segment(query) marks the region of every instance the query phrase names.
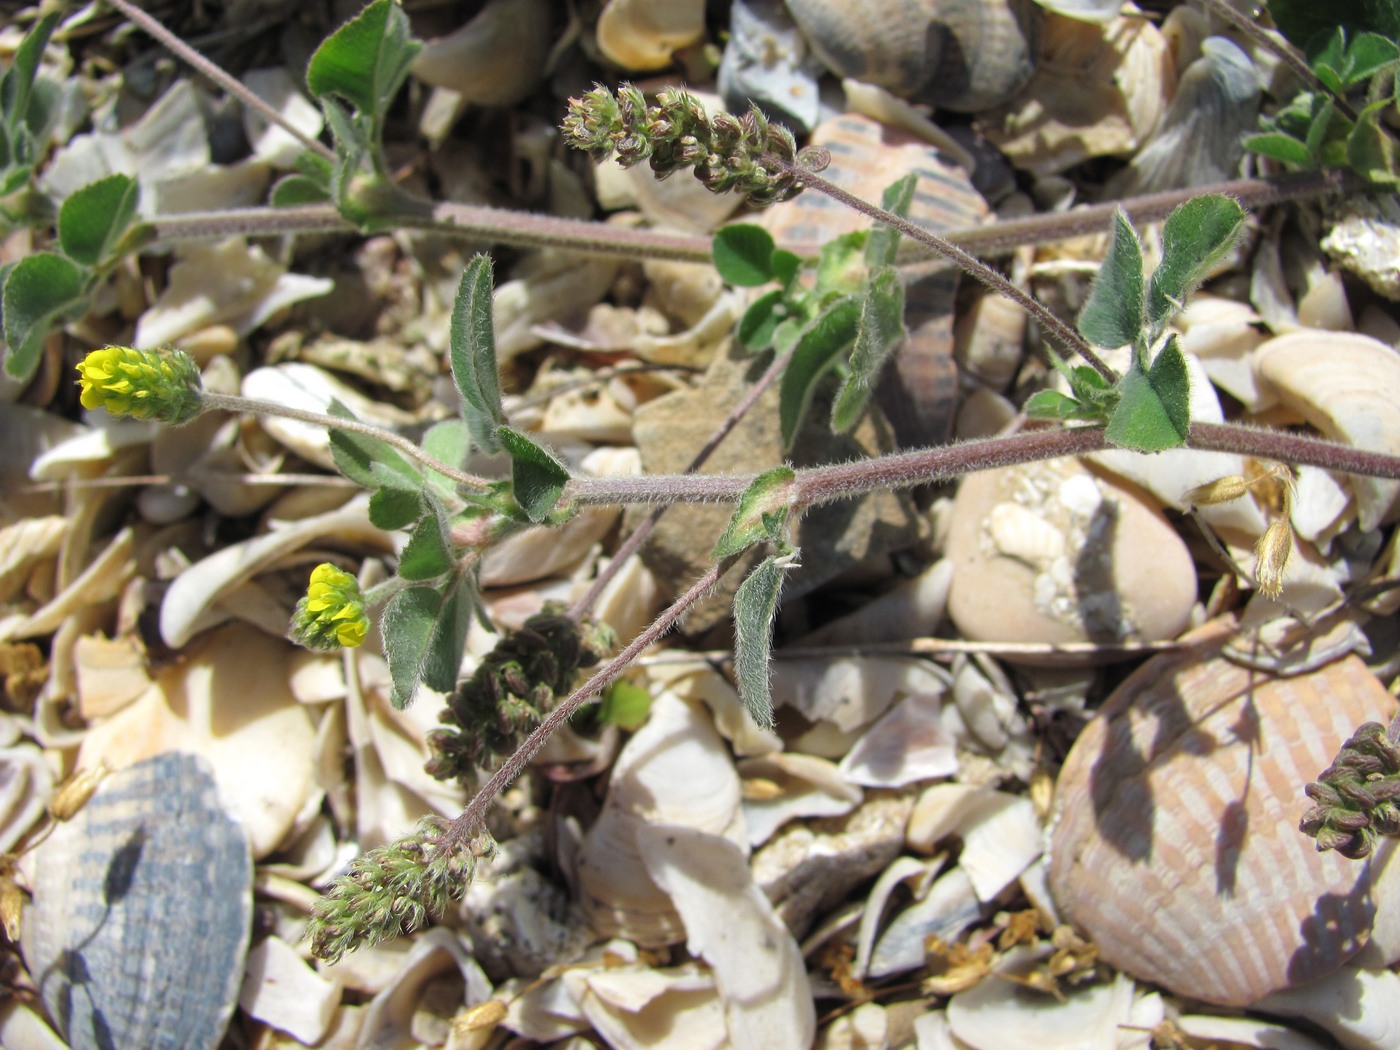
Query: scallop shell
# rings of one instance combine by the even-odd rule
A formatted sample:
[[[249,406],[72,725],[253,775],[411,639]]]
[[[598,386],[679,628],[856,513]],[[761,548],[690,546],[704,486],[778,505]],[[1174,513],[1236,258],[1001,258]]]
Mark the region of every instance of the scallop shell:
[[[1257,349],[1253,360],[1257,377],[1276,392],[1280,401],[1330,437],[1363,448],[1399,455],[1400,451],[1400,355],[1384,344],[1365,336],[1341,332],[1298,331],[1272,339]],[[1394,519],[1400,504],[1400,481],[1348,475],[1347,480],[1357,501],[1359,527],[1366,532]]]
[[[1302,786],[1330,763],[1342,741],[1363,721],[1388,721],[1395,702],[1359,659],[1353,655],[1297,678],[1273,678],[1233,665],[1219,656],[1234,634],[1229,623],[1214,623],[1195,633],[1186,648],[1150,660],[1118,688],[1072,748],[1056,787],[1060,817],[1053,834],[1050,885],[1060,911],[1096,942],[1103,958],[1124,971],[1180,994],[1223,1005],[1247,1005],[1272,992],[1325,976],[1346,961],[1367,938],[1374,913],[1368,867],[1317,850],[1295,827],[1304,806]]]
[[[39,984],[39,993],[74,1050],[111,1047],[212,1048],[219,1045],[237,999],[249,933],[252,869],[246,836],[219,804],[215,783],[203,759],[187,753],[167,752],[111,775],[74,819],[61,825],[36,853],[32,905],[26,912],[22,943],[26,965]]]
[[[975,112],[1003,103],[1018,91],[1032,73],[1039,10],[1028,0],[875,0],[862,4],[830,0],[788,0],[788,8],[818,55],[837,74],[885,87],[896,94],[961,112]]]

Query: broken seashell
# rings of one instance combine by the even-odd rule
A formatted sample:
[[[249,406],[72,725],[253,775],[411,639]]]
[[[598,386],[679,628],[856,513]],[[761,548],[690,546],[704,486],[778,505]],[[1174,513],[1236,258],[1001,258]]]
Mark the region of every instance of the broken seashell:
[[[942,694],[916,693],[903,699],[860,737],[839,765],[841,775],[851,783],[869,787],[900,787],[924,780],[950,776],[956,773],[959,765],[953,738],[938,721]]]
[[[1061,913],[1095,941],[1103,958],[1127,973],[1187,996],[1225,1005],[1249,1005],[1271,992],[1323,977],[1343,964],[1364,942],[1374,914],[1368,869],[1332,854],[1321,854],[1297,830],[1300,784],[1331,761],[1343,740],[1363,721],[1388,721],[1395,702],[1360,660],[1352,655],[1308,674],[1284,679],[1263,676],[1219,658],[1235,633],[1230,624],[1217,622],[1200,629],[1180,651],[1153,657],[1119,687],[1080,736],[1061,771],[1056,793],[1059,818],[1052,837],[1050,886]]]
[[[810,722],[828,721],[842,731],[850,732],[870,723],[884,713],[899,695],[924,694],[939,695],[947,685],[945,675],[923,660],[895,657],[841,657],[796,659],[784,663],[784,673],[775,677],[772,684],[774,706],[790,705]]]
[[[978,896],[984,903],[995,898],[1044,852],[1044,836],[1032,801],[1025,796],[949,783],[931,786],[921,793],[910,815],[905,839],[910,847],[928,853],[945,838],[958,835],[964,843],[959,862]]]
[[[1191,1015],[1178,1017],[1174,1023],[1179,1031],[1196,1040],[1210,1041],[1223,1041],[1224,1047],[1255,1048],[1262,1050],[1327,1050],[1324,1046],[1315,1040],[1292,1029],[1253,1018]]]
[[[1255,1005],[1260,1012],[1304,1019],[1329,1032],[1345,1050],[1388,1050],[1400,1044],[1400,976],[1388,970],[1374,971],[1348,965],[1317,981],[1273,994]]]
[[[743,112],[752,102],[800,135],[810,132],[819,120],[820,104],[816,74],[821,68],[809,54],[805,40],[780,0],[738,0],[730,6],[729,35],[717,74],[717,86],[731,112]]]
[[[49,1011],[73,1050],[164,1045],[211,1048],[219,1045],[237,1000],[252,908],[252,867],[243,830],[220,806],[214,781],[205,762],[191,753],[167,752],[110,775],[76,817],[60,825],[33,855],[33,902],[26,912],[22,941],[25,962]]]
[[[726,748],[706,714],[696,705],[664,692],[653,703],[648,721],[626,744],[617,758],[601,814],[585,836],[576,859],[576,883],[585,914],[599,933],[625,936],[644,948],[672,944],[684,939],[685,930],[669,894],[650,877],[642,861],[638,833],[649,825],[674,825],[721,836],[747,849],[739,778]]]
[[[954,0],[885,0],[858,7],[832,0],[788,0],[788,8],[817,54],[837,74],[885,87],[894,94],[961,112],[977,112],[1002,103],[1015,94],[1032,74],[1039,9],[1027,0],[996,0],[963,4]]]
[[[763,844],[787,821],[801,817],[843,816],[861,802],[862,792],[842,777],[835,764],[812,755],[778,752],[767,756],[742,760],[738,764],[738,771],[744,779],[744,811],[749,844],[755,848]],[[763,794],[753,790],[758,783],[767,786]]]
[[[1035,72],[1019,95],[999,111],[982,115],[988,139],[1002,150],[1016,167],[1039,177],[1054,174],[1092,157],[1125,155],[1137,149],[1159,123],[1176,82],[1171,50],[1158,28],[1128,4],[1121,15],[1103,26],[1049,13],[1043,19]]]
[[[544,58],[549,50],[553,7],[545,0],[491,0],[461,27],[444,36],[425,41],[410,69],[414,76],[428,84],[454,92],[464,102],[490,106],[509,106],[524,99],[546,73]]]
[[[953,1035],[974,1050],[1003,1050],[1010,1047],[1035,1047],[1039,1050],[1118,1050],[1121,1026],[1132,1023],[1133,982],[1119,973],[1111,982],[1073,990],[1060,1000],[1010,980],[987,979],[953,996],[947,1006],[948,1022]],[[1007,954],[1007,962],[1012,964],[1032,949],[1022,946]]]
[[[750,872],[746,851],[726,838],[694,828],[656,823],[637,829],[637,845],[648,875],[669,895],[683,923],[688,950],[709,964],[724,1006],[731,1044],[741,1050],[804,1050],[811,1045],[815,1030],[815,1006],[801,952]]]
[[[1400,402],[1400,354],[1367,336],[1341,332],[1297,331],[1270,340],[1255,351],[1254,364],[1257,376],[1275,392],[1281,402],[1329,437],[1358,447],[1400,455],[1400,416],[1394,409]],[[1356,499],[1359,527],[1366,532],[1393,520],[1400,509],[1400,481],[1349,475],[1345,478]]]
[[[33,827],[43,814],[54,787],[54,773],[39,748],[28,742],[13,742],[0,749],[0,854],[8,854]]]
[[[631,71],[650,71],[663,69],[672,63],[673,52],[697,42],[704,34],[704,0],[675,0],[660,5],[647,0],[609,0],[596,25],[598,47],[611,62]]]
[[[660,970],[636,961],[623,962],[616,958],[600,970],[578,967],[567,969],[559,983],[572,996],[582,1014],[608,1046],[622,1050],[644,1050],[668,1043],[667,1034],[683,1032],[686,1045],[699,1050],[717,1050],[730,1044],[723,1003],[717,992],[713,975],[694,962]]]
[[[917,969],[927,963],[929,938],[937,938],[945,943],[954,943],[967,928],[980,919],[984,910],[965,869],[958,865],[939,877],[922,893],[916,893],[914,902],[897,914],[877,941],[869,957],[868,976],[877,979]]]
[[[287,942],[276,936],[268,936],[250,950],[245,961],[243,984],[239,999],[240,1005],[248,1015],[287,1033],[307,1045],[319,1043],[327,1032],[341,997],[339,985],[318,975]]]

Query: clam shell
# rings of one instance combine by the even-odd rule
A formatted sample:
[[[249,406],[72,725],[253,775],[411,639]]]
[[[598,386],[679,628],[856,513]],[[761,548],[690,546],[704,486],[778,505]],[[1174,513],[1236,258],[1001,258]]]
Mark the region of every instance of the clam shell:
[[[1233,665],[1219,656],[1234,634],[1227,623],[1203,627],[1183,650],[1155,657],[1122,683],[1080,737],[1066,760],[1057,785],[1059,820],[1052,837],[1050,885],[1060,912],[1097,942],[1102,958],[1126,972],[1192,998],[1227,1005],[1247,1005],[1272,992],[1325,976],[1346,961],[1366,940],[1374,915],[1368,867],[1317,850],[1295,827],[1305,805],[1301,787],[1329,764],[1342,741],[1363,721],[1388,720],[1395,702],[1362,662],[1353,655],[1297,678],[1274,678]]]
[[[788,8],[818,55],[835,73],[887,88],[893,93],[961,112],[975,112],[1002,103],[1014,95],[1032,74],[1038,9],[1027,0],[876,0],[858,5],[847,0],[788,0]]]
[[[250,923],[252,866],[244,830],[220,807],[214,780],[203,760],[189,753],[167,752],[111,775],[74,819],[63,823],[36,852],[32,905],[26,912],[22,943],[26,964],[50,1013],[73,1050],[115,1047],[212,1048],[219,1045],[238,996]]]
[[[552,5],[545,0],[491,0],[471,20],[446,36],[426,41],[411,67],[413,74],[424,82],[456,92],[464,101],[484,105],[501,106],[515,104],[530,93],[544,74],[550,43]]]
[[[610,0],[599,19],[596,32],[598,47],[608,59],[628,70],[646,71],[663,69],[671,63],[673,51],[697,42],[704,33],[704,0],[669,0],[665,3],[654,3],[649,0]]]
[[[1256,350],[1254,360],[1256,375],[1277,393],[1279,400],[1329,437],[1364,448],[1400,455],[1400,357],[1384,344],[1365,336],[1341,332],[1301,331],[1273,338]],[[1347,480],[1357,501],[1359,527],[1366,532],[1394,519],[1400,507],[1400,481],[1348,475]]]

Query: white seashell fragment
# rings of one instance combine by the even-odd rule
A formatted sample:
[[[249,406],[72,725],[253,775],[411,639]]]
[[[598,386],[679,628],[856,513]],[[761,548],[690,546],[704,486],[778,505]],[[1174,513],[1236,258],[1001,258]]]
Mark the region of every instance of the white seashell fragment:
[[[320,134],[324,122],[321,110],[307,98],[284,67],[268,67],[249,71],[240,78],[244,85],[256,96],[271,105],[287,123],[308,137],[315,138]],[[294,169],[298,157],[305,151],[305,145],[283,126],[269,123],[258,111],[247,107],[243,116],[244,130],[256,158],[278,169]]]
[[[1339,332],[1299,331],[1280,336],[1259,347],[1254,356],[1256,374],[1276,392],[1279,400],[1327,436],[1362,448],[1400,455],[1400,416],[1394,409],[1400,402],[1400,355],[1382,343],[1365,336]],[[1348,475],[1346,479],[1357,501],[1359,527],[1366,532],[1394,519],[1400,503],[1400,481]]]
[[[1331,540],[1347,523],[1347,512],[1351,504],[1351,492],[1335,474],[1317,467],[1302,465],[1294,468],[1295,482],[1290,519],[1298,536],[1307,541],[1325,546],[1330,545]]]
[[[983,906],[965,869],[960,865],[941,876],[912,904],[897,915],[876,943],[869,960],[868,975],[876,979],[920,968],[927,962],[929,938],[934,937],[951,944],[970,926],[982,917]]]
[[[140,348],[179,342],[182,337],[215,324],[227,324],[241,335],[253,330],[278,311],[297,302],[329,294],[335,285],[331,279],[288,273],[257,246],[250,246],[241,238],[230,238],[214,244],[194,243],[179,249],[179,261],[170,269],[166,289],[138,321],[133,343]]]
[[[1240,401],[1249,413],[1258,414],[1276,403],[1256,383],[1251,361],[1252,352],[1268,337],[1258,329],[1262,319],[1248,303],[1202,292],[1191,297],[1186,306],[1176,317],[1174,323],[1181,332],[1181,347],[1188,360],[1197,359],[1212,383]]]
[[[851,783],[871,787],[899,787],[923,780],[954,775],[959,768],[954,739],[940,723],[941,694],[916,693],[902,700],[861,737],[840,764],[841,774]]]
[[[239,999],[240,1006],[251,1016],[287,1033],[306,1045],[318,1043],[327,1032],[341,997],[340,985],[322,977],[311,968],[292,947],[279,937],[269,936],[250,950],[244,963],[244,981]]]
[[[942,784],[929,787],[919,796],[909,820],[906,839],[911,847],[928,853],[943,839],[957,834],[964,841],[959,865],[965,870],[980,900],[991,901],[1044,852],[1044,836],[1032,802],[1027,797],[957,784]]]
[[[1201,1015],[1180,1016],[1175,1022],[1180,1031],[1196,1039],[1208,1041],[1218,1040],[1227,1041],[1229,1046],[1254,1047],[1263,1050],[1327,1050],[1321,1043],[1292,1029],[1253,1018],[1239,1017],[1220,1017]]]
[[[652,824],[637,830],[637,845],[648,874],[669,894],[684,925],[688,949],[709,963],[724,1004],[731,1044],[739,1050],[807,1050],[815,1033],[815,1007],[800,949],[766,897],[753,880],[745,853],[731,841],[693,828]]]
[[[711,666],[689,662],[673,664],[658,663],[648,668],[648,676],[653,683],[674,692],[683,699],[705,703],[720,735],[730,743],[735,753],[742,756],[765,755],[783,750],[784,742],[773,730],[758,726],[749,715],[733,684]]]
[[[33,1008],[11,996],[9,1001],[0,1006],[0,1045],[31,1050],[70,1050],[69,1045],[56,1034]]]
[[[464,102],[494,106],[512,105],[528,95],[544,74],[549,49],[552,7],[546,0],[491,0],[467,23],[443,37],[426,41],[411,66],[412,75],[429,84],[455,92]]]
[[[320,801],[313,762],[316,740],[315,727],[309,709],[295,701],[286,683],[290,644],[237,624],[211,632],[185,651],[185,660],[161,672],[145,695],[87,733],[78,754],[77,769],[93,768],[101,759],[117,770],[154,755],[177,750],[194,751],[209,762],[227,810],[243,824],[256,858],[268,855],[283,841],[309,799]]]
[[[419,1029],[420,1014],[425,1012],[425,991],[431,983],[454,974],[460,975],[463,986],[458,1003],[474,1004],[491,997],[492,986],[456,933],[444,927],[435,927],[416,935],[408,952],[400,956],[401,962],[395,975],[366,1007],[356,1046],[357,1050],[444,1043],[447,1034],[445,1030],[426,1037]],[[448,1028],[444,1018],[442,1028]]]
[[[872,1050],[889,1047],[893,1023],[886,1008],[874,1002],[866,1002],[853,1011],[837,1018],[824,1029],[817,1044],[817,1050]]]
[[[20,592],[37,562],[58,554],[69,527],[69,519],[61,515],[50,515],[40,518],[23,518],[0,529],[0,602],[8,602]]]
[[[941,559],[911,579],[906,580],[862,605],[858,610],[829,623],[794,642],[794,646],[857,645],[873,642],[889,642],[931,635],[943,616],[954,566],[946,559]]]
[[[1030,990],[1009,980],[987,979],[953,996],[947,1007],[949,1025],[954,1036],[975,1050],[1006,1050],[1011,1047],[1034,1047],[1038,1050],[1117,1050],[1120,1026],[1132,1023],[1133,982],[1119,973],[1112,982],[1071,990],[1062,1003],[1042,992]],[[1008,953],[1008,961],[1026,950],[1022,948]]]
[[[615,764],[601,815],[585,836],[576,858],[576,882],[586,916],[600,933],[625,936],[645,948],[674,943],[684,938],[684,931],[669,894],[656,884],[641,861],[638,835],[652,824],[687,827],[724,838],[746,849],[739,777],[725,746],[705,713],[694,704],[664,692],[654,701],[648,721],[624,746]]]
[[[643,0],[609,0],[598,21],[597,40],[599,48],[609,60],[629,70],[646,71],[663,69],[671,63],[673,52],[698,41],[704,33],[704,0],[675,0],[661,5]]]
[[[54,774],[39,748],[29,743],[15,743],[0,750],[0,854],[8,854],[19,840],[31,829],[43,814],[54,785]]]
[[[713,975],[693,963],[660,971],[636,962],[593,971],[577,968],[565,972],[562,983],[607,1046],[621,1050],[721,1050],[729,1044],[724,1005],[716,990]]]
[[[1348,965],[1317,981],[1270,995],[1255,1005],[1260,1012],[1304,1019],[1329,1032],[1345,1050],[1391,1050],[1400,1044],[1400,976],[1388,970],[1374,971]]]
[[[743,760],[738,763],[738,771],[746,781],[761,780],[779,793],[771,797],[755,796],[747,790],[743,805],[750,846],[756,847],[764,843],[788,820],[803,817],[839,816],[848,812],[861,801],[862,792],[842,777],[836,766],[827,760],[810,755],[778,752],[767,756]]]
[[[783,674],[774,676],[773,697],[775,707],[785,704],[793,707],[809,720],[831,722],[839,729],[849,732],[870,722],[884,713],[899,695],[942,693],[945,680],[924,661],[893,657],[855,657],[788,661],[783,664]]]

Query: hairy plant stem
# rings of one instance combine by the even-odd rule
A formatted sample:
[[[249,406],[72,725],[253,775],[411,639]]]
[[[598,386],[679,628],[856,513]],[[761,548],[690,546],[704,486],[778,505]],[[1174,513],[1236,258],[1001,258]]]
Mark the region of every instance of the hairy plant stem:
[[[197,70],[201,75],[218,84],[248,107],[255,110],[271,123],[277,125],[297,139],[305,147],[332,162],[338,160],[334,150],[298,129],[285,119],[281,113],[216,64],[212,62],[163,26],[160,22],[129,0],[110,0],[111,5],[172,53]]]
[[[1356,192],[1366,188],[1365,180],[1353,173],[1334,170],[1280,175],[1265,179],[1244,179],[1129,198],[1118,202],[1011,220],[998,220],[983,226],[944,231],[943,238],[968,252],[990,253],[1107,231],[1113,210],[1121,205],[1135,223],[1159,221],[1185,200],[1202,193],[1220,193],[1234,197],[1248,209],[1323,195]],[[551,247],[587,255],[664,259],[704,263],[712,261],[710,239],[480,206],[424,202],[425,208],[403,217],[403,225],[518,247]],[[261,207],[160,216],[147,223],[149,242],[162,243],[233,236],[276,236],[303,233],[359,233],[330,203],[281,208]],[[901,265],[928,266],[911,258]]]
[[[1073,353],[1077,353],[1111,384],[1117,382],[1118,374],[1101,359],[1083,337],[1046,307],[986,263],[946,239],[903,217],[876,206],[849,192],[801,165],[789,164],[773,156],[771,162],[809,188],[814,189],[858,212],[892,227],[909,239],[925,245],[950,260],[966,273],[1020,306],[1044,328],[1047,334]]]
[[[557,706],[478,791],[461,815],[454,819],[444,832],[441,840],[445,849],[468,844],[477,830],[483,826],[487,812],[500,793],[523,772],[530,761],[551,736],[566,723],[581,706],[620,676],[646,648],[662,637],[687,611],[708,594],[736,559],[737,555],[714,565],[630,643]]]
[[[221,410],[238,413],[286,418],[320,426],[327,429],[348,431],[372,437],[389,445],[427,467],[440,473],[461,484],[485,489],[490,484],[488,480],[462,471],[435,458],[408,439],[389,430],[359,421],[233,395],[226,395],[204,391],[201,396],[203,410]]]
[[[684,473],[690,475],[698,471],[723,440],[752,408],[766,391],[782,374],[796,349],[795,347],[777,355],[766,371],[746,392],[696,454]],[[664,503],[654,509],[625,540],[578,601],[571,606],[567,614],[571,618],[577,620],[591,609],[605,587],[620,571],[630,557],[638,551],[668,508]]]
[[[1080,455],[1109,448],[1099,427],[1081,427],[1065,429],[1042,429],[864,460],[797,470],[793,490],[793,506],[802,508],[889,488],[906,488],[978,471],[1070,455]],[[1200,450],[1233,452],[1259,459],[1316,466],[1344,473],[1400,479],[1400,457],[1317,438],[1254,427],[1197,422],[1192,424],[1186,447]],[[683,475],[577,478],[566,485],[563,499],[581,505],[632,503],[723,502],[736,501],[757,475]]]

